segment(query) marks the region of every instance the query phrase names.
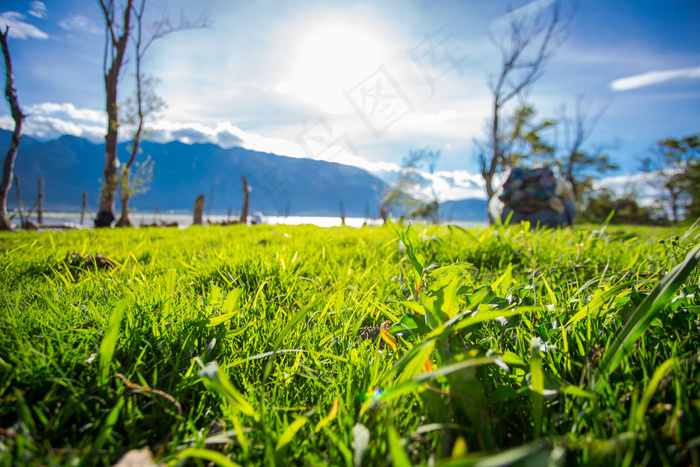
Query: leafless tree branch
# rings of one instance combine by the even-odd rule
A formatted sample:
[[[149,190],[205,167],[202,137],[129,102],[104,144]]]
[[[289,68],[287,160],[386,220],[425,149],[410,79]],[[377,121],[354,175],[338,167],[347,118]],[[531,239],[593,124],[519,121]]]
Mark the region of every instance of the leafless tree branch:
[[[14,166],[18,150],[22,135],[22,127],[25,115],[22,113],[14,83],[14,78],[10,53],[7,41],[9,31],[9,27],[5,27],[5,32],[0,31],[0,44],[4,58],[6,77],[5,96],[10,106],[12,115],[15,125],[10,144],[4,160],[2,179],[0,182],[0,230],[13,230],[12,225],[8,215],[6,205],[9,192],[11,188]]]

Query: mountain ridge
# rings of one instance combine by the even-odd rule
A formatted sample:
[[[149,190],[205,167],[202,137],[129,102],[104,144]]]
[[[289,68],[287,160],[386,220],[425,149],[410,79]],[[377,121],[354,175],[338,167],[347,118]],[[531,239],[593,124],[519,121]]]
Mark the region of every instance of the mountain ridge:
[[[211,143],[186,144],[176,141],[161,144],[145,140],[138,160],[144,161],[148,155],[154,163],[153,179],[147,193],[132,198],[129,206],[141,212],[152,212],[157,206],[161,212],[191,212],[197,195],[205,194],[205,207],[211,202],[211,213],[225,214],[229,208],[235,213],[241,208],[243,188],[241,176],[245,174],[250,188],[250,211],[262,211],[265,215],[324,216],[338,217],[341,213],[341,203],[346,217],[378,217],[378,198],[389,186],[377,177],[362,169],[333,162],[296,158],[235,147],[226,149]],[[20,180],[25,207],[35,200],[36,179],[44,178],[44,210],[80,210],[82,192],[87,192],[88,206],[94,211],[98,208],[104,157],[104,144],[94,143],[77,136],[63,135],[53,140],[42,142],[27,136],[23,137],[15,165],[15,172]],[[485,200],[460,200],[456,202],[447,202],[442,206],[449,207],[454,220],[486,220]],[[118,144],[118,156],[121,161],[127,160],[129,141]],[[0,148],[9,145],[11,132],[0,129]],[[8,207],[16,206],[15,189],[8,198]],[[212,186],[214,190],[213,199],[209,201]]]

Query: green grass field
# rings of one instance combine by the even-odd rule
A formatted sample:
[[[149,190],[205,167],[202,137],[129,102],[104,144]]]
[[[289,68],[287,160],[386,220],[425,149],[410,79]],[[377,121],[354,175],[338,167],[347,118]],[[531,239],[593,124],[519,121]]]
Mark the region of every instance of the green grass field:
[[[451,227],[387,227],[362,229],[277,226],[84,231],[0,234],[0,465],[112,465],[130,451],[147,447],[157,463],[172,465],[439,465],[700,465],[700,311],[698,230],[601,227],[556,231],[531,231],[522,226],[467,230]],[[360,329],[390,321],[377,341],[359,339]]]

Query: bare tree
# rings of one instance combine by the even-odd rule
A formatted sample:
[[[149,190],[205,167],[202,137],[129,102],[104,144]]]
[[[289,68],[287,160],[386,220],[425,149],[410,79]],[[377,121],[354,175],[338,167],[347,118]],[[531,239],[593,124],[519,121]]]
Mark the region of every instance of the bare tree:
[[[586,152],[583,147],[593,132],[599,120],[607,108],[607,104],[598,106],[580,96],[577,100],[573,117],[568,116],[565,108],[563,108],[559,122],[563,130],[564,146],[564,151],[558,155],[555,161],[561,176],[570,183],[576,199],[580,201],[585,191],[592,187],[593,172],[600,174],[610,170],[614,170],[619,167],[611,162],[603,147],[598,147]]]
[[[658,142],[656,147],[652,149],[652,156],[643,161],[643,171],[656,173],[653,183],[663,193],[662,204],[670,208],[671,222],[676,223],[685,215],[692,214],[697,208],[696,194],[700,185],[700,133],[678,139],[668,138]]]
[[[499,73],[491,77],[489,85],[493,99],[492,106],[492,114],[488,121],[487,138],[478,157],[488,199],[494,195],[495,189],[493,182],[495,176],[504,169],[508,162],[509,148],[506,125],[508,121],[513,119],[504,115],[509,104],[519,100],[522,107],[526,93],[542,75],[544,65],[548,62],[565,39],[570,17],[563,17],[561,2],[556,1],[533,17],[518,11],[512,11],[508,16],[509,31],[506,38],[491,38],[500,52],[502,61]]]
[[[128,216],[128,206],[131,196],[137,192],[130,185],[130,172],[138,154],[145,134],[145,126],[148,119],[164,107],[164,103],[154,92],[154,79],[142,73],[143,59],[150,46],[157,40],[175,32],[209,27],[207,22],[203,17],[197,21],[182,20],[177,24],[172,24],[168,18],[163,18],[146,25],[146,12],[147,0],[127,0],[123,7],[123,20],[121,26],[115,23],[115,0],[99,0],[105,18],[107,33],[104,64],[105,74],[105,86],[107,97],[108,131],[106,138],[104,181],[99,212],[95,221],[96,227],[108,227],[114,220],[115,195],[117,187],[121,187],[122,214],[118,226],[131,226]],[[123,63],[128,39],[132,35],[131,26],[132,16],[135,23],[134,52],[136,87],[131,106],[131,113],[123,121],[130,123],[134,130],[129,160],[119,176],[118,172],[117,145],[117,137],[120,121],[117,100],[117,87],[120,69]],[[107,71],[108,57],[111,61],[111,68]]]
[[[427,180],[420,172],[420,167],[425,166],[429,175],[433,175],[441,152],[424,148],[419,150],[410,150],[408,156],[404,158],[396,183],[383,193],[379,202],[380,216],[385,223],[392,210],[406,211],[405,217],[430,219],[436,225],[439,221],[439,202],[433,179]],[[408,193],[417,187],[430,189],[430,200],[426,201],[416,199]]]
[[[142,173],[132,180],[131,175],[132,167],[140,150],[141,143],[147,136],[146,129],[147,121],[165,107],[165,103],[155,92],[156,79],[143,73],[142,66],[146,52],[155,41],[175,32],[204,28],[208,26],[206,20],[202,18],[196,22],[191,22],[183,19],[176,25],[172,25],[169,19],[160,20],[150,24],[145,24],[146,0],[141,0],[139,5],[133,9],[135,24],[134,50],[135,64],[135,92],[127,102],[124,122],[133,128],[133,138],[130,149],[130,157],[127,163],[123,166],[120,178],[121,200],[121,216],[116,225],[120,227],[127,227],[132,225],[129,216],[129,200],[136,194],[144,191],[144,182],[149,182],[154,168],[146,163],[141,165]]]
[[[117,100],[117,92],[120,72],[124,61],[129,36],[132,13],[133,0],[126,0],[121,15],[117,14],[116,0],[98,0],[105,19],[105,46],[103,64],[103,68],[106,98],[106,110],[108,118],[104,165],[104,184],[102,190],[99,209],[94,222],[95,227],[110,227],[115,218],[114,211],[118,169],[117,146],[119,119]],[[122,17],[122,23],[118,23],[118,16]]]
[[[0,44],[3,52],[6,74],[6,80],[5,95],[11,109],[11,112],[15,125],[10,144],[4,161],[2,179],[0,183],[0,230],[13,230],[12,225],[7,212],[7,198],[11,188],[14,165],[22,135],[22,127],[25,116],[22,112],[19,103],[14,83],[14,78],[10,54],[7,42],[9,28],[7,26],[4,32],[0,31]]]

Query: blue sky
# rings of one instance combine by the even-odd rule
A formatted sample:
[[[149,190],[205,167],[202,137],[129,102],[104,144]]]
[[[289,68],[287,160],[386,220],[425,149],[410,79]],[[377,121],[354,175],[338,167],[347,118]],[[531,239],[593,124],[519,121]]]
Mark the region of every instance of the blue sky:
[[[342,1],[231,1],[215,0],[152,2],[152,13],[163,11],[176,22],[182,16],[208,16],[211,28],[174,34],[154,43],[143,68],[161,80],[157,90],[169,106],[152,125],[154,141],[212,142],[228,147],[236,145],[296,157],[312,157],[356,165],[381,173],[395,168],[410,150],[426,147],[442,151],[438,165],[445,199],[477,195],[479,178],[475,157],[475,140],[482,137],[491,102],[488,86],[489,75],[498,71],[501,57],[488,36],[500,36],[507,11],[546,7],[551,1]],[[655,141],[671,136],[680,137],[700,131],[700,1],[627,1],[579,0],[568,37],[528,96],[541,117],[556,117],[564,105],[571,113],[580,95],[592,106],[607,107],[587,145],[591,148],[604,147],[625,175],[635,172]],[[22,1],[10,0],[0,6],[0,24],[10,25],[10,46],[20,102],[28,115],[24,133],[44,140],[67,133],[101,141],[106,125],[102,71],[104,28],[97,0]],[[120,101],[125,99],[133,85],[133,63],[129,63],[122,74]],[[441,53],[433,62],[427,54],[428,39],[441,44]],[[0,108],[0,128],[13,128],[7,105]],[[393,100],[372,101],[373,91],[393,94]]]

